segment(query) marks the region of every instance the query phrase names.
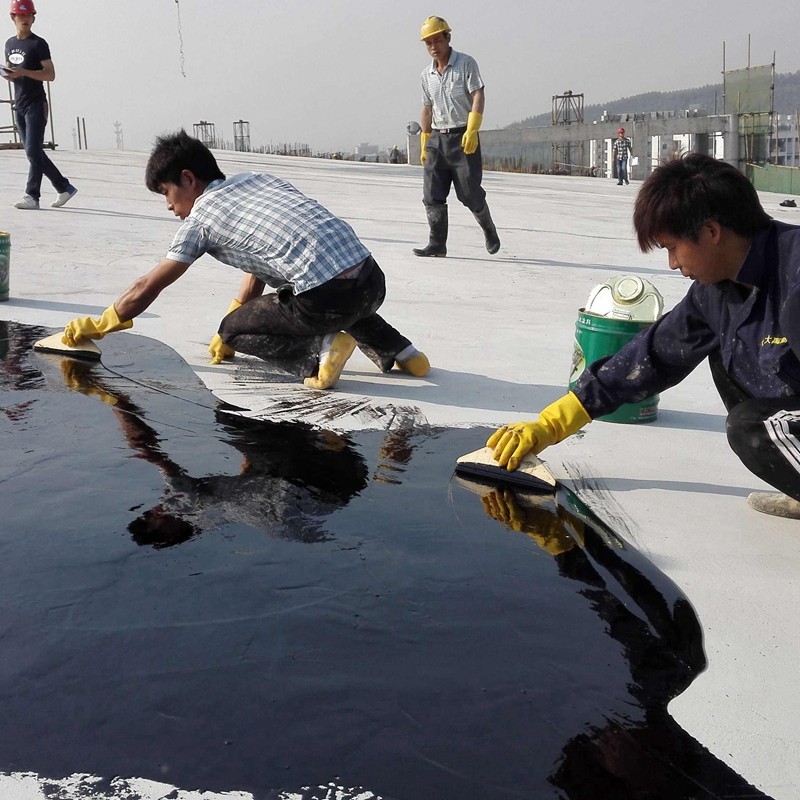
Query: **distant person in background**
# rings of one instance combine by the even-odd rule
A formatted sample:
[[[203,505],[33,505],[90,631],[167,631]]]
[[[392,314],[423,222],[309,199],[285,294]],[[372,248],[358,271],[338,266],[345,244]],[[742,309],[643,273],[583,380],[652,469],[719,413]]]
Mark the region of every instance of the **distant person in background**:
[[[24,197],[13,205],[17,208],[29,210],[39,209],[42,175],[49,179],[57,193],[56,199],[51,203],[51,207],[61,207],[78,192],[61,173],[44,152],[44,138],[48,115],[48,106],[44,83],[55,79],[55,71],[47,42],[32,32],[36,11],[32,0],[11,0],[10,15],[16,27],[16,35],[5,42],[5,58],[6,68],[0,72],[4,78],[14,84],[16,125],[29,163],[29,173]]]
[[[226,179],[208,147],[183,131],[157,139],[146,168],[145,181],[149,189],[164,196],[168,210],[183,221],[164,259],[146,274],[140,277],[98,318],[75,318],[66,326],[62,342],[70,346],[133,326],[132,320],[150,306],[164,289],[179,279],[198,258],[207,253],[243,275],[239,289],[208,348],[214,365],[234,355],[236,350],[253,355],[304,379],[305,385],[316,390],[334,386],[356,345],[385,373],[395,368],[421,378],[429,371],[429,359],[376,313],[386,297],[383,271],[349,225],[284,180],[268,174],[241,173]],[[263,295],[266,284],[277,290]]]
[[[632,151],[632,146],[631,139],[625,136],[625,128],[619,127],[617,134],[617,138],[613,143],[613,149],[617,175],[618,180],[616,185],[629,184],[628,175],[628,161],[629,155]]]
[[[397,145],[393,145],[390,151],[389,156],[389,163],[394,164],[400,164],[400,153]]]
[[[433,60],[422,72],[421,161],[424,167],[424,185],[423,198],[430,230],[428,246],[413,249],[414,254],[421,257],[444,257],[447,253],[448,219],[447,198],[452,184],[460,202],[470,209],[484,232],[487,251],[492,255],[499,250],[500,241],[486,202],[486,195],[482,185],[482,163],[478,131],[481,126],[485,100],[484,87],[476,61],[471,56],[454,51],[450,46],[451,28],[442,17],[430,16],[422,23],[421,38]]]
[[[499,464],[513,471],[528,452],[536,454],[573,434],[594,419],[614,412],[621,404],[639,402],[680,383],[707,357],[714,382],[728,413],[726,424],[728,443],[746,468],[780,492],[753,492],[746,498],[749,506],[765,514],[800,519],[800,227],[774,221],[766,214],[750,181],[734,166],[695,152],[660,165],[643,183],[636,198],[633,221],[640,247],[645,252],[657,247],[666,250],[669,267],[693,281],[685,297],[670,311],[613,355],[590,363],[570,392],[543,410],[536,421],[515,423],[498,429],[487,442]]]

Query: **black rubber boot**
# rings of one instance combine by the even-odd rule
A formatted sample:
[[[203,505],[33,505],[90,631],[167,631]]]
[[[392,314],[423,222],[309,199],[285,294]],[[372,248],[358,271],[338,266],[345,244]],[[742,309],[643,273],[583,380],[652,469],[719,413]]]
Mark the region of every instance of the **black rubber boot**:
[[[446,244],[448,233],[448,213],[447,204],[441,205],[429,205],[425,207],[430,230],[429,241],[427,246],[423,248],[413,248],[413,253],[419,257],[445,257],[447,253]]]
[[[487,251],[491,254],[497,253],[500,247],[500,240],[495,226],[492,220],[488,206],[486,203],[480,212],[473,212],[474,216],[484,233],[485,237],[485,244]]]

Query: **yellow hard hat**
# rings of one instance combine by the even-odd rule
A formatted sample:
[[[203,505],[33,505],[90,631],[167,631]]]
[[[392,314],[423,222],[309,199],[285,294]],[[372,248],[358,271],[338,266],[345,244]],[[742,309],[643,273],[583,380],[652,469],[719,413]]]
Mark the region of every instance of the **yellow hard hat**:
[[[426,39],[439,33],[448,33],[452,31],[446,20],[437,16],[429,16],[423,23],[421,27],[421,40],[424,41]]]

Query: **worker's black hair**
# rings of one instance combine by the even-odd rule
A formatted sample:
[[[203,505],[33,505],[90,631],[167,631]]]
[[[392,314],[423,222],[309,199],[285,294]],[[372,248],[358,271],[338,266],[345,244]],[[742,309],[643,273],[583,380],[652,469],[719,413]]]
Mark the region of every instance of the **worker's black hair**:
[[[750,237],[767,226],[771,219],[762,207],[755,189],[746,176],[733,165],[700,153],[691,153],[667,161],[657,167],[641,186],[635,202],[633,221],[640,248],[644,253],[660,246],[659,237],[666,235],[697,241],[699,233],[706,221],[712,220],[741,236]]]
[[[179,184],[182,170],[189,170],[200,180],[207,183],[217,179],[224,179],[225,175],[221,171],[211,151],[199,140],[188,135],[182,128],[178,133],[158,136],[148,161],[145,174],[145,184],[151,192],[160,193],[162,184],[168,183]]]

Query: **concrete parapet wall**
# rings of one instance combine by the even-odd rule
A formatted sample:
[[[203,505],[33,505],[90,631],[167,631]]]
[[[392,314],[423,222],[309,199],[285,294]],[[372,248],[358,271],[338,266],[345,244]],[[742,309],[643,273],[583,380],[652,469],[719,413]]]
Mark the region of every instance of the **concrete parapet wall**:
[[[739,132],[738,115],[679,116],[667,117],[659,115],[637,114],[632,122],[611,121],[525,128],[513,128],[481,131],[481,143],[485,153],[494,147],[506,148],[516,146],[522,148],[538,145],[573,143],[583,143],[587,145],[595,142],[615,139],[620,125],[625,128],[627,136],[632,139],[633,151],[643,169],[643,177],[650,173],[653,165],[650,156],[652,138],[686,135],[694,135],[701,141],[715,134],[721,134],[725,141],[725,160],[738,165],[738,148],[736,140]]]
[[[746,171],[748,177],[757,190],[792,195],[800,195],[800,168],[775,165],[758,165],[748,164]]]

